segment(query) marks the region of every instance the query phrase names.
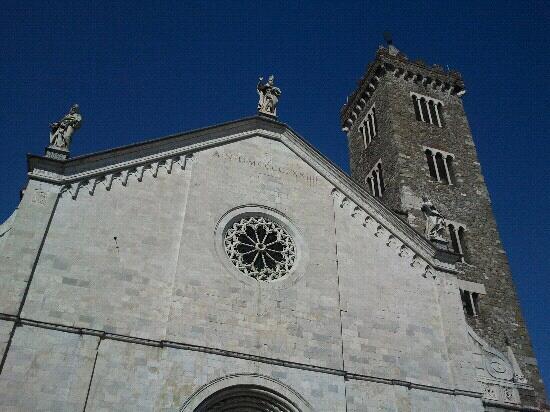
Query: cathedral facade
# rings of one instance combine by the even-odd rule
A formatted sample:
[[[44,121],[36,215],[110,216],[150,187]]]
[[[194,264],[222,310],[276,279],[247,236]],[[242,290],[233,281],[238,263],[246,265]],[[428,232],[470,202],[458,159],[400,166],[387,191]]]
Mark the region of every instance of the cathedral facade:
[[[392,45],[381,49],[340,114],[349,143],[352,175],[348,176],[275,116],[280,93],[272,78],[257,87],[260,98],[257,116],[93,154],[69,158],[69,145],[81,122],[78,106],[53,126],[45,156],[28,156],[28,182],[17,210],[0,228],[0,410],[5,411],[398,411],[546,411],[544,389],[520,312],[461,100],[465,90],[460,74],[409,60]]]

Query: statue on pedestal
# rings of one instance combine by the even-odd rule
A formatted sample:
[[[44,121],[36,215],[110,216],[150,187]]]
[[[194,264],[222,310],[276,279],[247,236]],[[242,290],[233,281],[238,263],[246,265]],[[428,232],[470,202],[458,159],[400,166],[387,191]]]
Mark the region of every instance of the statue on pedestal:
[[[81,127],[82,117],[79,111],[79,106],[75,103],[71,108],[68,114],[67,114],[59,121],[50,124],[50,143],[49,147],[51,148],[68,151],[74,131]]]
[[[442,214],[438,211],[431,201],[425,196],[422,197],[423,203],[421,209],[424,214],[426,219],[426,223],[425,234],[428,239],[441,242],[447,242],[446,235],[446,223],[445,219]]]
[[[258,82],[257,89],[259,96],[258,111],[261,113],[267,114],[272,116],[276,116],[276,108],[281,91],[278,87],[274,86],[274,76],[270,75],[267,83],[262,84],[263,77],[260,77]]]

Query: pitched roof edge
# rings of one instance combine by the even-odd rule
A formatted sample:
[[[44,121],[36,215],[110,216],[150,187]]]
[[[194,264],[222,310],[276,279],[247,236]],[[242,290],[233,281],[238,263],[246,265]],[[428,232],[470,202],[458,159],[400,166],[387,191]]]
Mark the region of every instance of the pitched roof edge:
[[[357,205],[376,213],[384,220],[379,223],[410,248],[415,251],[419,245],[422,250],[419,254],[433,266],[439,270],[452,273],[457,273],[458,271],[454,266],[441,261],[437,258],[438,250],[423,236],[412,227],[401,219],[393,212],[383,204],[377,200],[363,188],[355,182],[341,169],[309,143],[291,128],[287,126],[287,130],[289,133],[285,135],[294,141],[292,142],[306,151],[305,152],[315,159],[320,166],[326,166],[325,169],[328,173],[322,173],[322,171],[294,150],[292,151],[305,161],[339,190]],[[399,232],[405,234],[409,239],[407,241],[394,232]],[[291,151],[293,148],[287,144]],[[411,240],[414,245],[411,245]]]
[[[82,162],[88,160],[94,160],[100,158],[105,158],[122,153],[126,153],[131,152],[135,149],[140,149],[165,143],[191,139],[212,131],[218,129],[225,129],[232,126],[245,126],[247,122],[258,122],[258,121],[270,123],[275,126],[284,127],[289,127],[284,123],[280,122],[274,118],[258,114],[256,115],[242,118],[213,125],[182,132],[129,144],[96,152],[89,153],[66,159],[55,159],[40,155],[27,153],[27,161],[28,171],[31,172],[31,165],[39,161],[51,166],[59,170],[63,170],[69,165]]]
[[[29,177],[35,179],[61,185],[68,185],[96,174],[114,173],[118,170],[146,161],[154,161],[178,154],[192,153],[225,143],[230,140],[245,139],[256,133],[268,138],[279,140],[299,157],[308,164],[348,198],[365,210],[375,214],[380,219],[379,223],[403,243],[416,252],[436,269],[456,274],[456,268],[437,259],[437,250],[432,244],[354,181],[341,169],[289,126],[273,119],[262,116],[254,116],[186,132],[176,134],[65,160],[58,160],[36,155],[28,155]],[[65,178],[67,171],[72,171],[71,165],[80,163],[84,165],[117,158],[118,162],[111,162],[105,167],[94,167],[83,172],[73,174]],[[120,157],[126,155],[134,155],[133,160],[127,163]],[[152,152],[155,156],[147,156],[143,152],[143,147]],[[158,152],[159,144],[168,150]],[[218,130],[218,136],[212,136],[212,132]],[[38,165],[39,172],[34,172]]]

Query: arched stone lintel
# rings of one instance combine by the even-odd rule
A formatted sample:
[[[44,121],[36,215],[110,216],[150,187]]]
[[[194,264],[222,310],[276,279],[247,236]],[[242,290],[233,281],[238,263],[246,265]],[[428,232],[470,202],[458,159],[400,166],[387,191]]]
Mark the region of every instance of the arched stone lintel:
[[[252,386],[264,388],[271,391],[277,396],[284,398],[289,401],[289,406],[300,412],[313,412],[312,406],[296,391],[289,386],[271,377],[263,375],[251,373],[252,374],[236,374],[224,376],[211,381],[201,387],[190,397],[189,397],[180,410],[180,412],[194,412],[197,407],[208,398],[218,392],[237,386]]]

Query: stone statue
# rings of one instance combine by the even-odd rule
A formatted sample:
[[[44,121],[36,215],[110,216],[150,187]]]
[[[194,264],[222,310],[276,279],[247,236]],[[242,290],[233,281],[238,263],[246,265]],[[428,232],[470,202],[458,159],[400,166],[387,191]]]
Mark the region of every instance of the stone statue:
[[[50,146],[48,147],[68,151],[71,141],[72,134],[81,126],[82,121],[82,117],[79,111],[79,106],[75,103],[71,108],[68,114],[58,121],[50,124]]]
[[[263,77],[260,77],[258,82],[257,89],[259,95],[258,112],[266,114],[276,116],[276,108],[281,91],[278,87],[274,86],[274,76],[270,75],[267,83],[262,84]]]
[[[425,234],[428,239],[443,242],[447,242],[446,235],[446,224],[445,219],[442,214],[438,211],[430,200],[425,196],[422,197],[423,203],[421,209],[425,215],[426,221],[426,225]]]

